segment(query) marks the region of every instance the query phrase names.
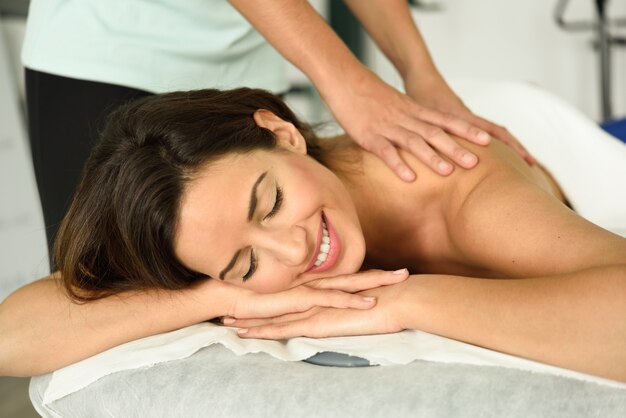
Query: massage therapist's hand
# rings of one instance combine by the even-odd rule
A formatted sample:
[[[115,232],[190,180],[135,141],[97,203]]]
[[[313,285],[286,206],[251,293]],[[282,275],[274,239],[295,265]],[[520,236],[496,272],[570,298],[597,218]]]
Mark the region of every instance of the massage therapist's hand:
[[[472,113],[452,90],[438,73],[422,74],[408,75],[404,81],[404,85],[407,95],[413,99],[417,103],[427,108],[440,112],[447,118],[456,117],[469,123],[476,127],[481,129],[509,146],[519,154],[528,164],[533,165],[537,162],[519,141],[505,128],[478,116]]]
[[[338,121],[350,136],[365,149],[377,155],[404,181],[414,181],[415,174],[402,159],[398,152],[399,148],[411,153],[440,175],[449,175],[454,169],[453,165],[443,159],[438,153],[446,156],[455,163],[464,168],[473,168],[478,162],[477,157],[448,135],[448,132],[480,145],[487,145],[490,141],[489,134],[461,118],[424,107],[408,96],[391,87],[374,74],[365,69],[362,75],[343,87],[343,91],[338,91],[326,96],[321,92],[323,97]]]
[[[366,272],[316,279],[299,286],[279,292],[263,294],[222,282],[214,283],[220,286],[228,288],[226,296],[230,302],[225,317],[241,319],[256,318],[269,318],[294,313],[306,312],[316,307],[327,307],[340,309],[349,308],[356,310],[368,310],[376,306],[376,300],[373,296],[356,294],[361,291],[397,283],[406,280],[408,274],[405,269],[395,273],[378,270],[372,270]]]
[[[244,338],[283,339],[301,336],[318,338],[338,336],[381,334],[398,332],[406,328],[403,311],[399,302],[410,284],[408,271],[404,270],[398,276],[403,280],[383,286],[361,291],[360,296],[374,297],[378,300],[376,306],[369,310],[357,309],[340,309],[329,307],[317,306],[305,312],[287,314],[270,318],[240,319],[229,318],[224,321],[225,325],[239,327],[238,334]]]

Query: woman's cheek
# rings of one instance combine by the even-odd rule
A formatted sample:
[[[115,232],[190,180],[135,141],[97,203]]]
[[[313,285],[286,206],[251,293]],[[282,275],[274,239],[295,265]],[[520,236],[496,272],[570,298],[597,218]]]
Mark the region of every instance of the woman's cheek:
[[[261,276],[251,278],[248,285],[246,287],[249,289],[259,293],[274,293],[286,290],[292,287],[291,284],[294,280],[281,278],[281,274],[273,274],[273,275],[261,277]]]

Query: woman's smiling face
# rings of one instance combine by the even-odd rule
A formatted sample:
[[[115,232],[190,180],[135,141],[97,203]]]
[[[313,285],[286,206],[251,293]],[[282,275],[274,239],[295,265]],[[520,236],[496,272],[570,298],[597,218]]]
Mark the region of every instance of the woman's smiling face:
[[[192,270],[264,293],[275,292],[291,288],[314,279],[356,272],[360,268],[365,256],[365,242],[354,204],[346,188],[336,175],[307,155],[304,139],[292,125],[264,110],[254,113],[257,124],[273,131],[277,138],[277,150],[257,150],[244,154],[228,155],[200,170],[185,190],[181,202],[175,245],[175,254],[184,265]]]

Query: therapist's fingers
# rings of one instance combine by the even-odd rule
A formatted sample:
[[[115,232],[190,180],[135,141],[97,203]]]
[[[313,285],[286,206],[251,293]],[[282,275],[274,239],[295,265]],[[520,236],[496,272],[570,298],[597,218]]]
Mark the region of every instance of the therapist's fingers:
[[[528,164],[533,165],[537,164],[537,161],[530,153],[506,128],[500,127],[496,127],[493,132],[494,137],[501,138],[501,141],[511,146],[520,156],[526,160]]]
[[[383,137],[379,137],[366,145],[362,144],[368,150],[379,157],[395,174],[403,180],[409,182],[415,180],[416,176],[414,172],[400,156],[398,151],[392,142]]]
[[[479,125],[488,132],[495,138],[508,145],[518,153],[528,164],[533,165],[537,164],[537,161],[515,136],[512,135],[509,130],[488,120],[478,116],[474,116],[474,122]]]
[[[476,163],[478,158],[466,155],[472,154],[446,132],[460,136],[459,142],[466,138],[472,142],[483,145],[489,142],[489,135],[478,128],[453,115],[425,108],[406,95],[386,84],[375,75],[370,74],[355,79],[355,83],[348,83],[345,93],[323,94],[331,110],[347,133],[360,145],[377,156],[404,181],[414,181],[415,174],[397,152],[400,148],[414,155],[437,173],[444,176],[450,174],[454,169],[453,164],[444,160],[443,155],[464,168],[472,168]]]
[[[448,136],[441,128],[417,121],[413,121],[410,126],[404,127],[400,126],[392,128],[393,132],[389,134],[370,150],[381,158],[398,176],[407,181],[411,181],[414,174],[398,153],[397,147],[410,153],[440,175],[447,176],[454,170],[454,166],[442,158],[438,153],[439,152],[464,168],[472,168],[478,161],[476,156],[461,146],[453,139]]]
[[[413,132],[406,131],[399,133],[400,129],[396,129],[396,135],[390,135],[390,140],[399,147],[412,154],[426,165],[439,174],[445,176],[450,174],[455,169],[450,163],[446,161],[426,142],[425,138],[418,134]],[[425,134],[444,134],[438,131]]]
[[[409,276],[409,271],[405,268],[394,271],[373,270],[326,278],[317,279],[306,283],[305,285],[317,289],[332,289],[352,293],[359,292],[365,290],[398,283],[406,280]]]
[[[442,112],[437,110],[429,109],[418,105],[414,110],[417,120],[428,123],[432,126],[438,127],[447,132],[456,135],[477,145],[488,145],[491,140],[489,133],[475,124],[450,112]]]
[[[398,137],[404,138],[400,143],[401,147],[415,156],[441,175],[449,175],[454,169],[454,165],[443,159],[440,155],[444,155],[454,163],[464,168],[469,169],[474,167],[478,162],[477,156],[460,145],[457,140],[453,139],[440,128],[419,122],[415,122],[416,126],[412,132],[405,129],[398,130]]]
[[[467,169],[473,168],[478,162],[477,156],[462,146],[457,139],[453,139],[444,129],[455,129],[457,134],[462,133],[467,135],[480,145],[485,145],[489,143],[489,134],[479,130],[466,122],[451,115],[428,110],[424,110],[419,113],[419,116],[439,114],[439,119],[432,117],[433,120],[437,119],[443,126],[436,126],[418,119],[410,118],[400,121],[401,125],[391,128],[387,137],[394,146],[393,150],[388,143],[382,143],[372,151],[378,155],[396,172],[400,169],[397,161],[401,159],[395,147],[401,148],[413,155],[436,172],[444,176],[449,175],[454,169],[454,165],[443,159],[442,154],[456,164]],[[477,132],[481,132],[480,136]]]

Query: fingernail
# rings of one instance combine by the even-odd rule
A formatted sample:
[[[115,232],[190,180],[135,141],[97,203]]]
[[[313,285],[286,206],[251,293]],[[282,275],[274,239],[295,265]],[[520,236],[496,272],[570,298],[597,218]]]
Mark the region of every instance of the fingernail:
[[[407,273],[407,268],[402,268],[404,269],[400,269],[393,272],[394,275],[403,275]]]
[[[472,154],[465,154],[462,158],[462,162],[467,165],[473,165],[477,163],[477,157]]]
[[[229,325],[234,323],[235,321],[235,319],[233,318],[227,317],[229,318],[223,318],[223,320],[222,321],[224,325]]]
[[[487,132],[483,131],[480,131],[477,136],[479,140],[485,142],[489,141],[490,137],[490,136]]]
[[[408,169],[404,168],[406,169],[403,169],[401,174],[403,179],[407,181],[411,181],[414,179],[414,175],[412,171]]]
[[[363,297],[363,300],[368,303],[369,303],[373,302],[376,298],[374,297]]]
[[[438,167],[440,171],[445,172],[449,171],[451,167],[452,166],[448,163],[444,161],[442,161],[438,163]]]
[[[237,329],[237,334],[239,335],[246,334],[248,331],[248,329],[239,329],[238,331]]]

